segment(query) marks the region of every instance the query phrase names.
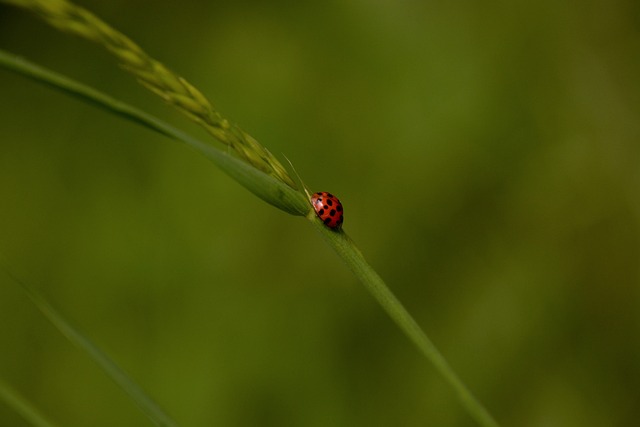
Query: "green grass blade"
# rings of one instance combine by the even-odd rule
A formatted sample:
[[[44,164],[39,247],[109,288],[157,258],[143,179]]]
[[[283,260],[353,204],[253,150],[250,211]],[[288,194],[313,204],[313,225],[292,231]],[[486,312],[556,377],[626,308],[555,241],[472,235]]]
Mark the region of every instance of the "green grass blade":
[[[486,409],[474,396],[460,379],[439,351],[409,313],[391,291],[382,279],[367,262],[353,242],[343,230],[335,231],[328,228],[314,215],[307,216],[316,227],[325,240],[337,253],[351,270],[405,334],[419,349],[446,381],[456,392],[464,408],[478,424],[484,427],[498,427],[497,423]]]
[[[318,227],[323,236],[404,332],[410,338],[444,378],[456,391],[464,407],[479,424],[485,427],[494,427],[499,426],[488,412],[461,381],[443,357],[410,315],[364,258],[344,232],[335,232],[330,230],[317,220],[304,196],[281,182],[243,162],[236,159],[221,151],[199,141],[147,114],[86,86],[9,54],[0,51],[0,65],[6,68],[67,93],[184,143],[213,161],[216,165],[246,188],[267,202],[289,213],[296,215],[307,215]]]
[[[77,97],[82,100],[96,105],[108,111],[182,142],[207,157],[225,172],[256,195],[271,204],[294,215],[306,215],[316,225],[323,236],[403,331],[416,345],[437,370],[456,391],[464,407],[482,427],[498,427],[497,423],[483,406],[471,393],[415,321],[364,258],[360,252],[344,232],[334,232],[317,220],[304,196],[283,183],[232,157],[225,153],[199,141],[147,114],[86,86],[7,53],[0,51],[0,66]]]
[[[158,427],[176,427],[177,425],[143,389],[139,386],[112,360],[89,339],[75,328],[56,310],[46,300],[39,292],[16,277],[5,267],[4,271],[11,279],[21,287],[30,299],[51,323],[74,345],[88,354],[107,374],[115,383],[123,389],[142,410]]]
[[[138,109],[87,86],[16,56],[0,50],[0,66],[6,69],[73,96],[83,101],[93,105],[183,143],[208,158],[232,178],[264,201],[288,213],[295,215],[306,215],[311,207],[303,195],[281,181],[230,155],[198,140],[154,117]]]
[[[28,401],[14,389],[1,379],[0,380],[0,399],[4,401],[5,403],[19,414],[27,421],[34,426],[39,427],[56,427],[52,423],[47,420],[38,410],[34,408],[32,404]]]

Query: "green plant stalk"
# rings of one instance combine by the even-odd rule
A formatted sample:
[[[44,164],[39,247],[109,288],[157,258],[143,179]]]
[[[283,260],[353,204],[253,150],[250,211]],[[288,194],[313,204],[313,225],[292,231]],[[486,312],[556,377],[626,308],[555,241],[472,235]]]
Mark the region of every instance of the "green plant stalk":
[[[498,427],[497,422],[480,402],[473,395],[414,319],[381,278],[365,259],[355,244],[343,230],[337,231],[328,228],[313,214],[309,214],[308,218],[320,233],[324,239],[335,251],[353,273],[362,283],[405,334],[419,349],[424,356],[432,363],[436,370],[456,392],[463,406],[479,425],[486,427]]]
[[[12,408],[33,426],[40,427],[54,427],[54,425],[50,422],[29,402],[15,390],[3,381],[0,378],[0,399],[4,400],[7,405]]]
[[[293,214],[306,216],[357,277],[372,294],[390,316],[444,378],[454,389],[467,412],[483,427],[498,427],[497,423],[483,406],[470,392],[429,339],[380,277],[366,261],[361,253],[344,231],[335,232],[324,226],[301,194],[279,181],[224,153],[194,139],[149,115],[86,86],[9,54],[0,51],[0,66],[62,91],[75,97],[184,143],[207,157],[232,177],[255,194],[277,207]]]
[[[136,76],[141,83],[196,122],[204,126],[213,136],[232,147],[247,163],[241,162],[167,125],[147,114],[85,86],[6,54],[0,55],[0,65],[71,94],[182,142],[206,156],[233,178],[265,201],[289,213],[307,216],[319,229],[327,241],[336,251],[394,320],[457,392],[465,408],[482,426],[497,426],[496,422],[468,390],[410,315],[366,261],[344,232],[334,232],[321,225],[301,193],[293,190],[295,185],[279,162],[258,142],[240,129],[231,125],[214,110],[209,102],[196,88],[149,56],[133,42],[88,11],[64,0],[0,0],[12,4],[29,9],[57,28],[100,44],[116,56],[123,67]]]

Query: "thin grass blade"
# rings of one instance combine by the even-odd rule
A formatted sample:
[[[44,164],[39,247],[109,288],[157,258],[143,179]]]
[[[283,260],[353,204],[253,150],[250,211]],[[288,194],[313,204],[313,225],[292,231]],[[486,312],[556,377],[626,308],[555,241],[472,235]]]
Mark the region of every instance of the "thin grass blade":
[[[154,424],[160,427],[177,427],[176,422],[127,374],[105,353],[88,338],[71,325],[39,292],[16,277],[5,266],[4,271],[12,280],[19,285],[29,298],[43,314],[70,342],[90,356],[106,373],[115,383],[123,389],[148,417]]]
[[[180,131],[145,113],[86,86],[9,54],[0,51],[0,66],[72,95],[186,144],[208,158],[229,175],[259,197],[278,208],[295,215],[306,215],[318,228],[324,238],[371,293],[403,331],[415,344],[436,369],[456,391],[465,409],[483,427],[498,427],[497,423],[486,409],[473,395],[455,373],[427,336],[379,276],[366,261],[355,245],[344,232],[335,232],[330,230],[317,220],[304,196],[283,183],[224,153],[187,135]]]
[[[55,425],[46,419],[30,402],[14,389],[1,379],[0,380],[0,400],[3,400],[7,405],[9,407],[19,414],[32,425],[36,427],[55,427]]]
[[[279,180],[228,154],[194,138],[156,118],[138,109],[85,85],[11,54],[0,50],[0,66],[8,70],[60,91],[152,130],[170,138],[181,142],[208,158],[227,174],[258,197],[270,204],[292,215],[306,215],[310,209],[310,205],[302,194]]]
[[[463,407],[478,424],[484,427],[498,427],[497,422],[461,380],[443,356],[420,327],[411,315],[391,291],[382,279],[368,263],[354,243],[343,230],[337,231],[332,230],[325,226],[314,214],[310,214],[308,217],[326,241],[340,257],[354,274],[365,286],[393,320],[435,368],[436,370],[456,392]]]

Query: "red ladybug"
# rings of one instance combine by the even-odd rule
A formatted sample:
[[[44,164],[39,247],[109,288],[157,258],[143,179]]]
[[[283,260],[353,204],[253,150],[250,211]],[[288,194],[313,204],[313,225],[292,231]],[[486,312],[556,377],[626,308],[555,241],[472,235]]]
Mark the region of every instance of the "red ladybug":
[[[327,192],[319,192],[312,195],[311,202],[318,217],[323,221],[325,225],[332,229],[339,229],[343,222],[343,208],[341,203],[337,197]]]

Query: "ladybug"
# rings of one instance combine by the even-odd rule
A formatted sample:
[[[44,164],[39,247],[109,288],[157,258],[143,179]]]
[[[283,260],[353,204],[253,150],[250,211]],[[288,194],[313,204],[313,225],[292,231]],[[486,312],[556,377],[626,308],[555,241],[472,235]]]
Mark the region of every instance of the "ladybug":
[[[327,226],[332,229],[339,229],[343,222],[343,208],[339,199],[330,193],[326,192],[319,192],[313,194],[311,198],[311,203],[317,215],[323,222]]]

